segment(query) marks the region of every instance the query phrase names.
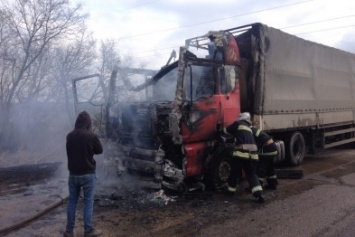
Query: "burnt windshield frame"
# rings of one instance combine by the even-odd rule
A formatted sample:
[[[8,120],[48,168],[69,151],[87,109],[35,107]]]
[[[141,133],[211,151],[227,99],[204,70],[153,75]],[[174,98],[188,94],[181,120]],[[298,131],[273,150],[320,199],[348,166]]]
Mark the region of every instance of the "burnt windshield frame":
[[[185,100],[190,102],[191,103],[201,98],[205,98],[209,96],[212,96],[218,93],[218,87],[219,79],[216,77],[220,76],[218,74],[219,69],[225,65],[219,61],[212,60],[206,59],[193,58],[189,58],[189,60],[186,64],[186,71],[185,80],[189,80],[189,88],[185,87],[185,89],[183,90],[189,89],[189,96],[187,99],[185,96]],[[194,82],[196,85],[196,81],[194,81],[193,74],[193,69],[191,69],[195,66],[200,67],[204,67],[212,69],[213,76],[212,76],[215,87],[213,91],[214,92],[209,95],[203,96],[194,96]],[[190,76],[187,79],[186,76]],[[197,85],[196,88],[198,87]]]
[[[79,104],[83,104],[87,103],[92,105],[95,106],[103,106],[104,104],[105,98],[102,98],[102,102],[101,103],[97,102],[93,102],[93,99],[96,94],[98,89],[101,85],[97,85],[95,90],[91,93],[92,95],[87,100],[83,101],[79,100],[78,90],[78,86],[77,84],[83,81],[89,80],[89,79],[93,78],[97,78],[100,84],[101,77],[100,74],[93,74],[89,75],[72,79],[72,86],[74,101],[75,107]]]
[[[156,81],[160,79],[166,75],[167,74],[174,69],[178,67],[178,61],[174,61],[176,62],[172,63],[169,65],[162,67],[160,71],[152,77],[151,81]]]

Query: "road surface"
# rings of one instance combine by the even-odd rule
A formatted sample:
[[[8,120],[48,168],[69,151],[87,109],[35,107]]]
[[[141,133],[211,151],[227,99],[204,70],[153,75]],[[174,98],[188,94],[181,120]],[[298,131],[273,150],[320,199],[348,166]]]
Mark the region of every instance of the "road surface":
[[[230,197],[220,193],[211,192],[197,193],[180,196],[166,196],[163,192],[149,193],[138,190],[127,192],[123,192],[122,186],[114,188],[102,184],[99,188],[94,211],[94,220],[97,228],[102,229],[105,237],[130,236],[184,237],[193,236],[227,236],[294,237],[317,237],[354,236],[355,211],[355,152],[351,149],[337,149],[326,151],[320,155],[307,157],[302,166],[297,168],[303,170],[305,175],[303,179],[281,179],[278,191],[266,191],[267,202],[262,205],[253,203],[251,195],[241,189],[238,195]],[[13,231],[4,235],[9,237],[22,236],[62,236],[66,218],[64,204],[39,219],[19,230]],[[17,193],[18,201],[16,207],[8,208],[5,201],[8,197],[2,196],[2,208],[1,219],[6,218],[6,213],[22,213],[28,211],[28,215],[32,215],[30,209],[26,207],[26,198],[34,198],[36,194],[24,196]],[[82,209],[82,203],[77,214],[76,236],[83,236]],[[55,197],[57,191],[52,188],[49,197]],[[41,189],[41,196],[45,195]],[[98,178],[100,182],[100,172]],[[126,182],[126,187],[130,185]]]

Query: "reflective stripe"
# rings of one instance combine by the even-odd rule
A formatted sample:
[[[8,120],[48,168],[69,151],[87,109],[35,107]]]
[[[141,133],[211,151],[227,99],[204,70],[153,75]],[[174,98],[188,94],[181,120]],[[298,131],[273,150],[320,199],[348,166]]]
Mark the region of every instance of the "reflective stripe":
[[[276,151],[272,151],[274,152],[268,152],[262,153],[259,155],[269,156],[273,156],[278,154],[278,152]]]
[[[247,131],[252,132],[251,128],[247,126],[243,125],[239,125],[238,128],[238,130],[243,130]]]
[[[239,145],[235,145],[235,149],[237,150],[241,150],[251,152],[256,152],[258,149],[257,145],[253,144],[237,144]]]
[[[258,160],[259,156],[258,158],[258,154],[250,154],[251,159]]]
[[[272,175],[274,176],[268,176],[265,178],[270,179],[277,179],[277,175]]]
[[[259,129],[258,128],[255,134],[255,135],[257,138],[260,134],[261,130]]]
[[[228,186],[228,191],[232,192],[236,192],[237,188],[235,186],[235,188]]]
[[[262,191],[262,189],[261,185],[256,185],[258,186],[253,187],[251,191],[253,193],[257,192],[258,191]]]
[[[249,152],[235,151],[233,152],[233,156],[237,156],[238,157],[247,159],[252,158],[250,159],[258,160],[258,154],[250,154]]]
[[[249,152],[235,151],[233,152],[233,156],[239,156],[237,157],[249,159],[250,157]]]

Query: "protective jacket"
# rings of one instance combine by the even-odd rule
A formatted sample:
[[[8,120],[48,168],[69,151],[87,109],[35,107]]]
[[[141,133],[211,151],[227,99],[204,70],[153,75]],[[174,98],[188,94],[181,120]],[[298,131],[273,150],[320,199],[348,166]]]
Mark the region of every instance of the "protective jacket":
[[[276,155],[277,155],[277,149],[276,145],[270,135],[267,134],[267,133],[260,129],[253,127],[252,126],[252,131],[255,137],[255,139],[259,152],[260,155],[272,158]]]
[[[68,168],[71,175],[82,175],[95,173],[96,167],[96,162],[93,158],[94,154],[100,154],[104,151],[101,144],[96,134],[91,131],[91,119],[89,114],[85,111],[79,114],[76,121],[74,130],[69,133],[66,138],[66,147],[68,162]]]
[[[248,159],[250,158],[254,160],[258,160],[257,149],[256,142],[255,142],[253,134],[249,124],[246,121],[240,120],[233,122],[229,127],[224,128],[224,133],[229,134],[234,136],[235,140],[235,151],[232,156],[236,156],[240,158],[244,158]]]

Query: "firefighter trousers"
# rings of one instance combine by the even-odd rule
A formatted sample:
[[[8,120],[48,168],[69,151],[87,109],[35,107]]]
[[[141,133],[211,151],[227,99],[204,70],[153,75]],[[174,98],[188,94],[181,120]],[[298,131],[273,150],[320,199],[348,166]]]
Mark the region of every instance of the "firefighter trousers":
[[[243,171],[251,189],[253,195],[256,197],[262,194],[262,188],[259,181],[258,177],[256,173],[257,165],[258,161],[253,159],[249,159],[237,157],[238,156],[234,156],[231,160],[231,171],[230,175],[228,179],[228,190],[231,192],[235,192],[238,184],[241,180],[243,177]]]
[[[271,189],[275,189],[278,184],[278,182],[276,174],[274,167],[274,159],[276,155],[277,157],[277,148],[275,143],[272,143],[262,147],[261,151],[259,154],[259,162],[257,166],[257,174],[261,179],[265,178],[266,179],[267,187]]]
[[[271,188],[276,188],[276,187],[278,184],[278,182],[276,174],[274,167],[274,157],[259,155],[259,161],[257,167],[257,173],[258,177],[262,179],[265,178],[266,180],[267,185]]]

